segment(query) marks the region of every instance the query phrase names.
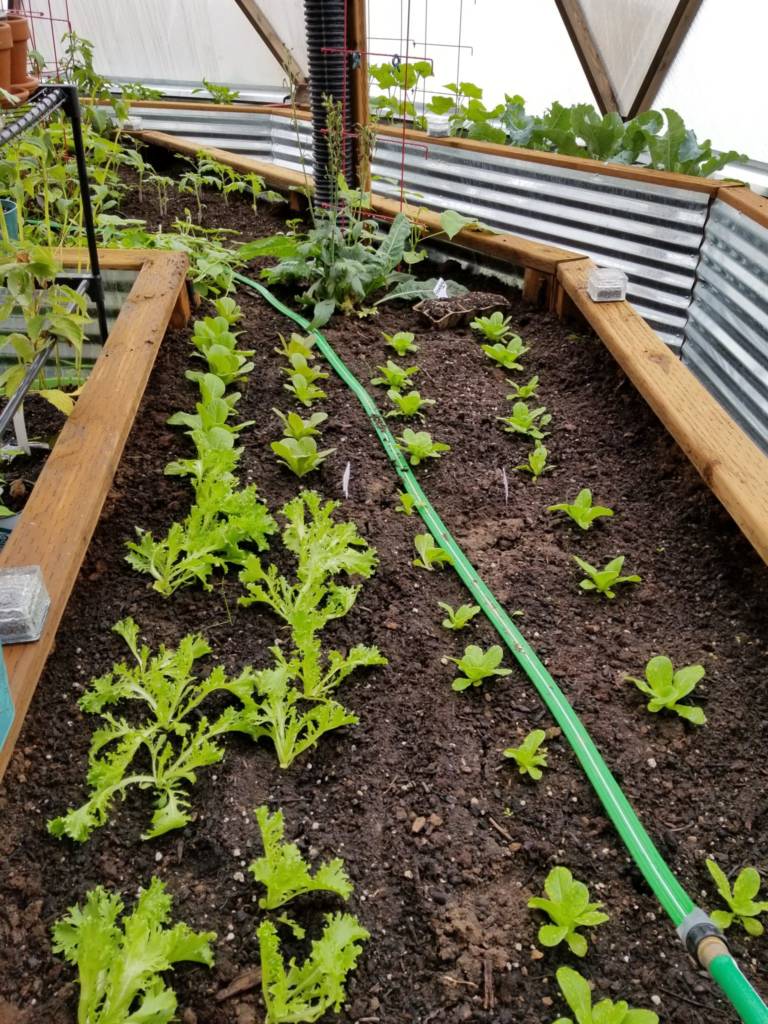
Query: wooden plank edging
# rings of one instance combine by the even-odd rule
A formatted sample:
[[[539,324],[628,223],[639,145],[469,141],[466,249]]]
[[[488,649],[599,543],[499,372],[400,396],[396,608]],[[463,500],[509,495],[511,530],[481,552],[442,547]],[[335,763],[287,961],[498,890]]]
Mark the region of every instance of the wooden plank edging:
[[[100,355],[38,479],[17,525],[0,554],[0,567],[40,564],[51,603],[41,638],[35,643],[6,646],[4,653],[16,715],[0,755],[0,779],[6,769],[48,655],[54,646],[55,636],[115,474],[166,328],[186,286],[187,258],[183,253],[145,251],[141,268]],[[102,250],[99,255],[105,267],[115,262],[112,254]],[[74,264],[79,257],[75,250],[65,259]],[[121,250],[119,262],[133,258]]]
[[[562,264],[558,268],[558,281],[570,299],[596,332],[626,374],[764,561],[768,564],[768,458],[741,429],[698,379],[664,343],[629,302],[594,303],[587,293],[588,274],[595,265],[589,258]]]

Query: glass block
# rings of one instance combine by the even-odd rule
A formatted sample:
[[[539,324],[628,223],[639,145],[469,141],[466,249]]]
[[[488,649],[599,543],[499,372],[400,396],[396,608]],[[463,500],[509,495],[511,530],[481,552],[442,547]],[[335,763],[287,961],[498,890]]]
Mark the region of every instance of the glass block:
[[[427,114],[426,118],[427,134],[434,137],[448,137],[450,134],[450,118],[446,115]]]
[[[589,275],[587,288],[590,298],[595,302],[620,301],[625,299],[628,279],[624,272],[615,268],[594,268]]]
[[[50,603],[50,599],[45,586],[40,566],[0,568],[0,641],[4,644],[28,642],[37,640],[41,634]]]

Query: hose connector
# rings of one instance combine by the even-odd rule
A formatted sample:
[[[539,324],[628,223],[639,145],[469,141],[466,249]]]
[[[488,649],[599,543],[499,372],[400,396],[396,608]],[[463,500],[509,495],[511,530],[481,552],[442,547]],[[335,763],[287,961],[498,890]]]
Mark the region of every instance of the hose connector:
[[[726,939],[722,932],[712,921],[706,912],[697,906],[682,920],[676,931],[691,956],[704,968],[708,970],[711,963],[716,957],[730,954]]]

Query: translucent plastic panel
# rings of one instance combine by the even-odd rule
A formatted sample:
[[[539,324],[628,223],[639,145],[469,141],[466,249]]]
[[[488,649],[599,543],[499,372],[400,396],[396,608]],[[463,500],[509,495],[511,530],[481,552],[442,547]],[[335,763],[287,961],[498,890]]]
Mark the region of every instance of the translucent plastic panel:
[[[580,4],[591,33],[602,57],[622,114],[627,114],[636,96],[678,4],[678,0],[609,0],[580,0]]]
[[[67,0],[52,0],[51,7],[55,17],[64,18],[68,9],[74,31],[94,42],[96,70],[111,77],[161,82],[200,83],[203,77],[214,82],[235,85],[281,87],[287,79],[284,72],[233,0]],[[302,66],[306,65],[303,22],[303,5],[300,0],[261,0],[261,8]],[[47,59],[54,56],[50,28],[36,21],[38,47]],[[57,23],[57,36],[65,29],[65,23]],[[44,6],[33,0],[32,9]]]

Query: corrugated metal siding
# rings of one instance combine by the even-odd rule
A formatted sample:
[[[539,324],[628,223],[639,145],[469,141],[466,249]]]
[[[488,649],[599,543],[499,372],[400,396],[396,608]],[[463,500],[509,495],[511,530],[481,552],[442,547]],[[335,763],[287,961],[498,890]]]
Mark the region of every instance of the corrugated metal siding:
[[[764,451],[768,452],[768,230],[718,199],[713,205],[706,232],[682,353],[683,362],[699,377],[708,389]]]
[[[406,151],[405,184],[408,199],[435,209],[453,208],[505,231],[577,251],[593,258],[598,264],[623,268],[630,280],[628,298],[671,347],[678,348],[682,342],[708,206],[707,194],[506,158],[469,153],[458,149],[408,145]],[[232,112],[135,109],[142,127],[184,136],[194,141],[264,158],[283,166],[311,171],[311,138],[309,122],[292,123],[289,117]],[[373,168],[378,192],[398,196],[402,150],[397,139],[379,136]]]

